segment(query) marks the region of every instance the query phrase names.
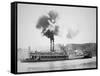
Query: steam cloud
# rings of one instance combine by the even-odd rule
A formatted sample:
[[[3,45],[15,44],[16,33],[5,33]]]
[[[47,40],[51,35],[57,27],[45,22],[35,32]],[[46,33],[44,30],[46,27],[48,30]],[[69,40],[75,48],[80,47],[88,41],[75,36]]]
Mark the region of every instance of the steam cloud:
[[[69,29],[66,37],[69,39],[73,39],[75,37],[79,34],[79,30],[77,29],[78,30]]]
[[[42,29],[42,30],[41,34],[42,32],[46,37],[50,38],[51,36],[51,34],[56,35],[58,35],[59,29],[60,28],[56,25],[52,25],[56,23],[56,18],[57,20],[58,14],[54,11],[49,11],[48,16],[46,15],[41,16],[38,21],[36,27],[38,29]]]
[[[50,11],[48,11],[50,12],[46,15],[41,16],[38,20],[36,27],[38,29],[42,29],[41,33],[45,36],[51,39],[53,39],[51,37],[55,36],[53,35],[57,36],[59,33],[59,26],[53,24],[57,23],[56,22],[57,16],[58,18],[58,13],[52,10]],[[67,30],[69,31],[68,32],[66,36],[68,39],[72,39],[78,35],[79,31],[77,28],[76,31],[74,27],[73,29],[71,28]]]

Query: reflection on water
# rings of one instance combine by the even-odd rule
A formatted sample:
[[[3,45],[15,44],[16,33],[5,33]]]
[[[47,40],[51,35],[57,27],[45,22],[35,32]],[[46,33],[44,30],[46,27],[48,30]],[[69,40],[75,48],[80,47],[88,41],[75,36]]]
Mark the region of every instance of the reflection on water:
[[[57,70],[63,70],[74,69],[78,69],[91,68],[96,68],[96,57],[95,57],[88,59],[84,59],[70,60],[59,61],[45,62],[38,62],[26,63],[22,63],[18,61],[18,72],[25,72],[38,71],[44,71]]]

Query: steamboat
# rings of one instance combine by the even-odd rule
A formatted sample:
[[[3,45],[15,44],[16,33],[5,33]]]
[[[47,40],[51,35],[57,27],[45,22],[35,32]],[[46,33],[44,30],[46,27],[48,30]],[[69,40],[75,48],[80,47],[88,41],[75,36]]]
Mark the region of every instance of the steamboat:
[[[83,53],[75,52],[73,56],[73,54],[70,54],[62,52],[61,53],[55,52],[33,52],[35,53],[31,52],[29,53],[29,57],[25,59],[20,60],[23,62],[40,62],[53,61],[57,61],[61,60],[59,61],[63,60],[67,60],[78,59],[90,58],[93,56],[89,53],[84,53],[86,52]]]
[[[75,56],[71,56],[71,54],[68,54],[63,47],[63,51],[60,53],[56,52],[54,48],[54,39],[55,41],[54,36],[57,36],[59,31],[59,28],[56,24],[56,19],[58,18],[58,14],[55,12],[51,10],[50,12],[49,10],[48,16],[42,16],[38,21],[38,22],[36,26],[36,28],[41,29],[42,29],[42,32],[40,33],[44,34],[42,35],[50,39],[50,51],[48,52],[43,52],[45,53],[41,52],[29,53],[29,58],[23,59],[22,62],[35,62],[48,61],[52,61],[63,60],[74,59],[78,58],[76,59],[80,58],[84,58],[87,57],[87,53],[85,54],[86,53],[79,54],[75,53],[77,54]]]
[[[47,61],[51,61],[64,60],[68,59],[68,56],[67,55],[63,53],[59,53],[55,52],[54,53],[50,52],[34,52],[36,53],[31,53],[29,54],[29,58],[27,58],[21,61],[24,62],[40,62]]]

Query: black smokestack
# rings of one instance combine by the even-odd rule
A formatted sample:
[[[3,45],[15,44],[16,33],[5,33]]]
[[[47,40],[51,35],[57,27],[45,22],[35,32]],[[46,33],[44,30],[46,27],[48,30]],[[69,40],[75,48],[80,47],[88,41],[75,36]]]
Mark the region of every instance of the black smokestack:
[[[40,17],[36,26],[36,28],[41,29],[42,29],[42,31],[43,35],[47,37],[48,38],[50,38],[51,47],[51,51],[54,51],[54,39],[54,35],[58,35],[59,29],[60,28],[56,25],[54,24],[56,24],[56,20],[58,16],[58,14],[54,11],[49,11],[48,16],[44,15]],[[52,48],[53,47],[53,50]],[[53,45],[53,46],[52,46],[52,45]]]

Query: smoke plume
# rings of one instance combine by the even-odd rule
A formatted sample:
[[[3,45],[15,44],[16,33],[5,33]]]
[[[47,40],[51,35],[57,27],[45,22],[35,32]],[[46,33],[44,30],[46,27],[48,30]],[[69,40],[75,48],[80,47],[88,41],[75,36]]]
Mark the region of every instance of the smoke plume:
[[[38,20],[36,27],[38,29],[42,29],[41,33],[43,33],[46,37],[50,38],[52,36],[49,34],[58,35],[59,29],[60,28],[56,25],[55,25],[57,17],[58,17],[58,15],[55,11],[51,10],[53,11],[48,11],[50,12],[46,15],[41,16]],[[48,16],[47,17],[47,15],[48,15]]]
[[[47,29],[49,25],[48,18],[49,20],[48,16],[41,16],[38,21],[37,26],[36,24],[36,28],[46,30],[46,27]]]
[[[69,29],[66,37],[69,39],[72,39],[78,35],[79,31],[80,30],[77,30]]]

